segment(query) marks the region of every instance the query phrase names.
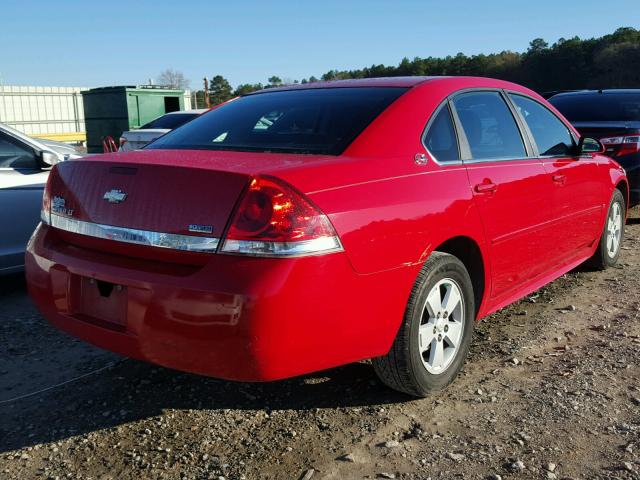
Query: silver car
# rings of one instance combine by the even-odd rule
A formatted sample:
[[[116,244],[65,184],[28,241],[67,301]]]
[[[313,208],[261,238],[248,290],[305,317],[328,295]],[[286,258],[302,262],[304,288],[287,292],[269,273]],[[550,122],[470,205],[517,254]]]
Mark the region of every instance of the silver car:
[[[159,117],[137,129],[123,132],[119,140],[120,146],[119,151],[128,151],[140,149],[168,132],[181,126],[209,110],[207,109],[194,109],[196,110],[180,111],[171,112]]]
[[[0,124],[0,275],[19,271],[23,269],[25,248],[29,238],[39,221],[44,187],[48,177],[51,166],[61,161],[82,156],[73,147],[64,143],[32,138],[5,125]]]

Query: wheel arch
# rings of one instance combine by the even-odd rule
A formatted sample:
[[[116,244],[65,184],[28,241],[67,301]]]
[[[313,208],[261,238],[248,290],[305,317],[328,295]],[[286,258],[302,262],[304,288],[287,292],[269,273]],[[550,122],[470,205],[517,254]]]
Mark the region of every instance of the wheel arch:
[[[626,205],[625,204],[627,211],[628,211],[630,207],[629,202],[630,204],[630,196],[629,198],[630,192],[629,185],[626,180],[622,179],[615,185],[615,189],[620,190],[623,195],[624,199],[625,199]]]
[[[443,242],[433,250],[436,251],[449,254],[458,258],[465,266],[471,278],[474,294],[476,316],[478,316],[488,288],[488,270],[484,256],[481,247],[473,238],[466,236],[455,236]]]

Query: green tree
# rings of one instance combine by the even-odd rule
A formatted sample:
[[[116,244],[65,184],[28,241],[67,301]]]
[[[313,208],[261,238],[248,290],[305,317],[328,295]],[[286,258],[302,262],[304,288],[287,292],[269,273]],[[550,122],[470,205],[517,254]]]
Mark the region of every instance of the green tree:
[[[549,45],[548,44],[544,39],[540,38],[536,38],[530,42],[530,46],[529,47],[528,52],[533,53],[541,51],[547,49]]]
[[[551,46],[543,38],[532,39],[526,52],[503,51],[498,53],[481,54],[468,56],[463,53],[445,57],[402,58],[397,66],[377,64],[362,68],[349,70],[330,70],[322,75],[321,79],[326,81],[335,80],[410,75],[462,75],[485,76],[517,82],[540,92],[573,89],[617,87],[638,87],[640,83],[640,31],[630,27],[623,27],[610,34],[599,38],[581,39],[577,37],[559,39]],[[266,86],[249,84],[239,85],[234,94],[246,93],[257,88],[269,88],[283,84],[281,77],[271,76]],[[219,88],[223,93],[219,98],[227,99],[232,90],[222,77],[214,77],[211,90],[213,99],[214,84],[218,78],[223,85]],[[314,76],[301,80],[302,84],[320,81]]]
[[[405,75],[463,75],[486,76],[518,82],[540,92],[571,89],[615,87],[637,87],[640,83],[640,31],[630,27],[618,28],[613,34],[591,39],[561,38],[551,46],[543,39],[537,38],[531,41],[528,50],[523,53],[509,51],[469,56],[462,53],[442,58],[430,57],[409,59],[404,57],[397,66],[374,65],[360,69],[339,71],[331,70],[322,75],[322,80],[334,80],[346,78],[363,78]],[[308,81],[313,81],[311,76]]]
[[[221,75],[216,75],[211,79],[209,87],[210,99],[212,105],[217,105],[233,97],[233,91],[231,86],[227,80]]]
[[[246,83],[248,84],[241,84],[237,86],[233,93],[234,96],[238,96],[245,95],[254,91],[261,90],[265,87],[260,83],[256,84],[252,84]]]
[[[274,75],[274,76],[269,77],[268,80],[269,84],[268,87],[276,87],[282,85],[282,79],[279,77]]]

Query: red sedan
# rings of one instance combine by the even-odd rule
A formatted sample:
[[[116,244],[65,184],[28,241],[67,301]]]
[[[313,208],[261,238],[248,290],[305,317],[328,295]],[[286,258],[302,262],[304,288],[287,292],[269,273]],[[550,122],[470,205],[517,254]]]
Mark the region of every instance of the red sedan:
[[[419,397],[447,385],[461,369],[471,341],[474,320],[512,303],[586,261],[603,269],[619,259],[629,189],[623,168],[603,154],[599,142],[583,138],[539,95],[514,83],[482,78],[426,78],[411,77],[330,82],[265,90],[239,98],[167,134],[143,150],[59,163],[52,171],[45,195],[41,222],[29,243],[26,264],[29,292],[46,318],[60,329],[103,348],[173,368],[232,380],[263,381],[285,378],[370,358],[384,384]]]

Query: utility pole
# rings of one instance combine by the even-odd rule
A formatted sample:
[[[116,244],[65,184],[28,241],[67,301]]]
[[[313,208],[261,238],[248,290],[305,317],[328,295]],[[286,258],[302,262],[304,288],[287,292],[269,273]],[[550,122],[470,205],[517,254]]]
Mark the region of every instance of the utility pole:
[[[203,80],[204,80],[204,99],[206,109],[211,107],[209,92],[209,82],[207,77],[205,76]]]

